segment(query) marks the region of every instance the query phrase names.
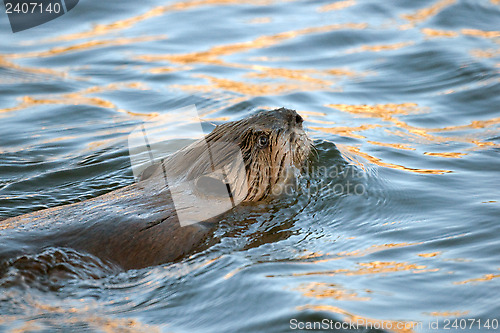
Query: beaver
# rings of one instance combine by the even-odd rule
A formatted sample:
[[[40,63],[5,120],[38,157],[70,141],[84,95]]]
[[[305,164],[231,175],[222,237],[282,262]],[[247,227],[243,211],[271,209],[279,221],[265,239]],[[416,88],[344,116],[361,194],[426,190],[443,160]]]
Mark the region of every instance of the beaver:
[[[207,136],[160,161],[152,171],[135,183],[89,200],[39,211],[0,221],[0,235],[3,244],[0,250],[0,260],[27,254],[35,254],[47,248],[56,247],[68,248],[87,253],[125,269],[137,269],[176,261],[200,246],[213,229],[217,218],[203,219],[203,209],[196,209],[197,198],[211,198],[217,202],[219,195],[211,184],[224,183],[229,191],[229,196],[233,205],[243,202],[258,202],[268,199],[276,193],[276,189],[289,179],[291,168],[302,168],[311,151],[312,143],[302,127],[303,119],[295,110],[282,108],[270,111],[262,111],[243,119],[219,125]],[[181,184],[190,184],[188,195],[182,196],[181,201],[195,200],[187,203],[191,211],[196,211],[194,220],[183,226],[179,220],[181,210],[177,201],[171,199],[174,193],[185,191]],[[168,179],[164,178],[167,170]]]

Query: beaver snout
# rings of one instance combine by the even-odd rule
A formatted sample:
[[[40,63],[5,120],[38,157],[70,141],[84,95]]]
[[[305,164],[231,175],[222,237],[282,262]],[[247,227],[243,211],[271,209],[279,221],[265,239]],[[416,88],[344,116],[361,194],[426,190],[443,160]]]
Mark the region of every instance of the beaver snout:
[[[296,126],[301,127],[302,127],[303,119],[299,114],[296,114],[295,118],[295,122]]]
[[[304,120],[295,110],[293,110],[282,108],[282,109],[277,110],[282,112],[282,115],[285,122],[289,127],[290,129],[297,128],[302,129],[302,124]]]

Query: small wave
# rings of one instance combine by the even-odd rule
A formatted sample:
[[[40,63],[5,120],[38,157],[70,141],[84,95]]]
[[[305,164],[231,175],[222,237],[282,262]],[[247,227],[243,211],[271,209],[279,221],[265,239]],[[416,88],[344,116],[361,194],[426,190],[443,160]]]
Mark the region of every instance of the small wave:
[[[46,291],[56,291],[65,285],[67,281],[75,279],[99,279],[110,275],[119,271],[118,267],[114,266],[99,259],[89,254],[81,253],[72,249],[64,248],[47,248],[43,252],[36,254],[27,254],[11,259],[0,264],[0,287],[4,288],[15,287],[24,289],[29,288],[34,288]]]

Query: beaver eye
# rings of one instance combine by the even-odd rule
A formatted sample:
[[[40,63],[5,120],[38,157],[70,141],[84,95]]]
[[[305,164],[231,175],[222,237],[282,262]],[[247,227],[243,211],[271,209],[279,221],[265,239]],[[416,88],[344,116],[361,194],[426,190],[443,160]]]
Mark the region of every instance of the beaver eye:
[[[257,143],[260,149],[261,148],[266,148],[268,146],[269,142],[268,136],[266,135],[260,135],[258,138]]]

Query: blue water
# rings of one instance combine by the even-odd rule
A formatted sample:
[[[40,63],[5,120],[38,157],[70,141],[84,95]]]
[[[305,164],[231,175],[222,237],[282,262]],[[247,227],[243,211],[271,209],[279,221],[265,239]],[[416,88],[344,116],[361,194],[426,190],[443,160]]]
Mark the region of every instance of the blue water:
[[[385,1],[356,0],[336,1],[257,1],[201,0],[181,2],[156,0],[108,2],[82,1],[68,13],[39,27],[13,34],[6,13],[0,13],[0,217],[4,218],[92,198],[134,182],[127,147],[127,134],[151,116],[194,103],[205,121],[215,123],[241,119],[255,110],[287,107],[299,111],[318,152],[315,171],[298,180],[304,190],[267,206],[238,207],[219,223],[213,237],[216,244],[179,262],[119,273],[104,270],[97,260],[92,267],[71,270],[63,280],[42,273],[32,276],[13,271],[0,280],[0,327],[2,331],[52,332],[56,331],[269,332],[285,332],[308,323],[362,323],[357,330],[381,328],[390,332],[429,332],[449,328],[466,318],[468,331],[499,331],[500,309],[497,298],[500,287],[500,125],[500,4],[497,0]],[[61,255],[56,248],[38,255],[45,260]]]

